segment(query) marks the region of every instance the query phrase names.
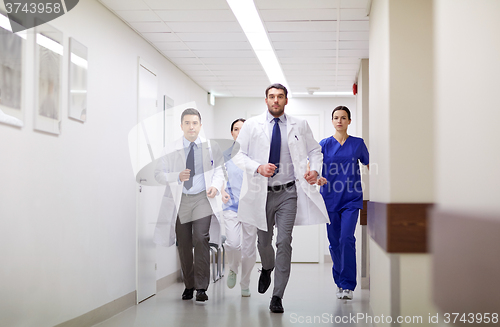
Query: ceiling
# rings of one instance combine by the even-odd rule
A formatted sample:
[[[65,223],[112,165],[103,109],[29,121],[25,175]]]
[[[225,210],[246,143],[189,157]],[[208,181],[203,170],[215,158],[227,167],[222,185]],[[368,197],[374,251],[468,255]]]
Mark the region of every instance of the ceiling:
[[[235,97],[263,97],[265,89],[270,83],[236,18],[225,0],[98,0],[119,17],[204,89],[216,96]],[[312,87],[317,92],[352,92],[352,86],[356,79],[361,58],[368,58],[369,19],[367,15],[368,0],[254,0],[256,6],[292,93],[307,93]]]

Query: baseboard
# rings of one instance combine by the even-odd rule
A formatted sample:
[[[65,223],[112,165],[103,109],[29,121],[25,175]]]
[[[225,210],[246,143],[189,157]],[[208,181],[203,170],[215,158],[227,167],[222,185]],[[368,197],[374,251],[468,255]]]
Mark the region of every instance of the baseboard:
[[[176,283],[181,282],[182,282],[181,274],[181,270],[180,269],[158,280],[156,285],[157,292],[159,292]]]
[[[134,291],[102,306],[75,318],[55,326],[56,327],[83,327],[92,326],[108,319],[118,314],[135,305],[137,298],[136,291]],[[180,269],[156,281],[157,289],[157,293],[176,283],[181,281],[181,272]]]
[[[92,326],[110,318],[119,313],[135,305],[136,303],[136,290],[121,297],[102,306],[84,314],[80,316],[55,326],[56,327],[81,327]]]

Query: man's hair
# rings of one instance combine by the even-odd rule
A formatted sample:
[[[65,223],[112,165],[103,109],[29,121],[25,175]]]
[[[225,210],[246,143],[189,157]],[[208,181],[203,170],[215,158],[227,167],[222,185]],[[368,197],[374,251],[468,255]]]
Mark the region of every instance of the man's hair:
[[[345,106],[339,106],[335,108],[332,112],[332,121],[333,119],[334,113],[337,111],[341,110],[346,111],[347,115],[348,115],[348,119],[351,120],[351,113],[349,109]]]
[[[242,118],[239,118],[232,122],[231,127],[231,133],[233,130],[233,128],[236,123],[242,121],[240,122],[245,122],[246,120]]]
[[[288,92],[286,88],[286,87],[281,84],[277,83],[276,83],[267,87],[267,88],[265,92],[266,96],[267,99],[268,95],[268,92],[271,88],[280,89],[284,91],[285,97],[286,99],[287,97]]]
[[[185,109],[181,115],[181,124],[183,121],[184,116],[189,115],[195,115],[199,117],[200,122],[201,124],[201,115],[198,110],[197,110],[193,108],[187,108],[189,109]]]

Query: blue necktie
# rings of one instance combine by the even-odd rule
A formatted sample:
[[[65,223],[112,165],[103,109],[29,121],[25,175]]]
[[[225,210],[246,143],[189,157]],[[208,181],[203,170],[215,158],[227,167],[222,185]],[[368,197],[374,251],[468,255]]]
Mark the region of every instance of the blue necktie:
[[[186,162],[186,169],[190,169],[190,179],[184,182],[184,187],[188,190],[192,187],[193,183],[193,177],[195,174],[194,155],[194,147],[195,143],[191,142],[189,151]]]
[[[276,175],[278,173],[280,160],[281,140],[281,135],[280,128],[278,122],[279,122],[279,118],[275,118],[273,119],[275,123],[273,129],[270,150],[269,159],[269,163],[276,165],[277,169],[275,170],[273,175],[272,177]]]

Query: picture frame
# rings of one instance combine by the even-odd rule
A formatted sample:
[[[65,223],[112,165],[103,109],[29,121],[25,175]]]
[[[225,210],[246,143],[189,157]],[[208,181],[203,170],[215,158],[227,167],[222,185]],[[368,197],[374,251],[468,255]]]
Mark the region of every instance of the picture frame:
[[[24,31],[13,34],[7,14],[0,10],[0,106],[0,123],[20,127],[24,127],[25,95],[25,77],[26,71],[25,58],[27,33]]]
[[[62,78],[64,51],[63,40],[63,33],[48,24],[36,26],[35,31],[35,101],[34,126],[35,130],[56,134],[61,134],[62,90]]]
[[[69,118],[83,122],[86,122],[87,112],[87,87],[88,65],[88,51],[87,47],[70,36],[69,41],[69,64],[68,85],[69,83],[68,92],[68,112]]]

